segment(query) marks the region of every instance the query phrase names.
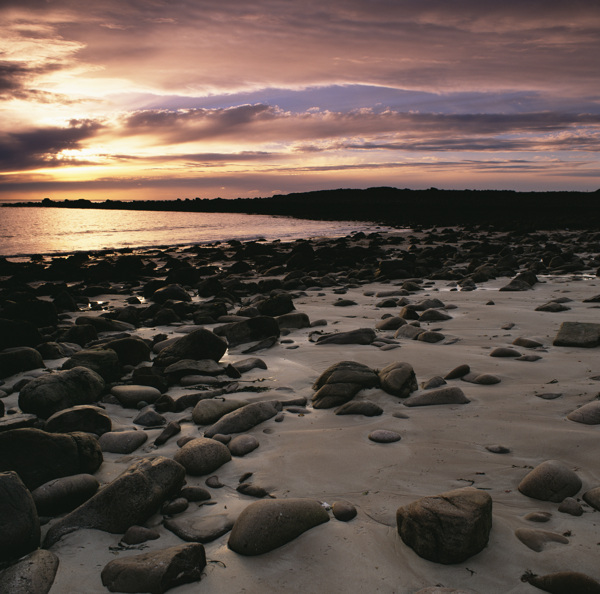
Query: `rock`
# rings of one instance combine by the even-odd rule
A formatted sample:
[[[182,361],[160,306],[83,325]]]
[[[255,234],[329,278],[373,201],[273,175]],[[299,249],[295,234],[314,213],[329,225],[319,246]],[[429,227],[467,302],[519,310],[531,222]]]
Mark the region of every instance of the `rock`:
[[[212,332],[203,328],[201,328],[183,336],[162,349],[154,360],[154,365],[161,367],[166,367],[178,361],[185,359],[191,359],[195,360],[210,359],[214,361],[219,361],[227,349],[227,343],[219,336]]]
[[[122,367],[116,352],[110,349],[95,348],[93,349],[85,349],[76,353],[63,364],[62,369],[65,370],[81,367],[87,368],[95,372],[99,375],[107,382],[115,381],[121,377],[122,371]]]
[[[218,441],[204,437],[192,439],[185,444],[174,456],[174,460],[182,465],[188,474],[195,476],[200,476],[212,473],[226,463],[231,460],[231,454],[227,446]]]
[[[419,321],[422,322],[435,322],[448,320],[453,318],[451,316],[438,309],[427,309],[420,314]]]
[[[434,389],[442,386],[448,384],[442,376],[434,376],[422,384],[422,388],[425,390]]]
[[[59,563],[59,559],[54,553],[42,549],[38,549],[11,566],[0,573],[0,585],[1,591],[7,594],[47,594],[50,590],[54,582]]]
[[[24,371],[46,367],[39,352],[33,348],[23,346],[8,348],[0,352],[0,380]]]
[[[52,360],[69,357],[82,349],[79,345],[72,343],[50,341],[36,345],[36,350],[39,352],[43,359]]]
[[[386,331],[391,330],[396,330],[402,326],[406,325],[407,323],[405,319],[398,316],[392,316],[387,318],[383,319],[376,323],[375,328],[378,330]]]
[[[371,344],[376,338],[376,332],[371,328],[361,328],[354,330],[320,336],[317,340],[317,345],[332,344],[359,344],[364,345]]]
[[[335,501],[332,506],[332,512],[335,518],[340,521],[346,522],[351,520],[357,515],[357,511],[354,505],[346,501],[340,501]]]
[[[81,528],[97,529],[116,534],[123,534],[130,526],[143,524],[148,518],[158,510],[163,502],[173,497],[180,489],[185,479],[185,469],[176,461],[160,456],[154,458],[138,460],[119,476],[100,490],[90,499],[51,526],[44,541],[44,547],[48,548],[57,542],[62,536]]]
[[[263,369],[267,369],[267,364],[261,359],[257,357],[250,357],[237,362],[233,363],[233,367],[234,367],[242,374],[256,368]]]
[[[600,323],[563,322],[560,327],[556,337],[553,342],[553,346],[592,348],[600,345]]]
[[[268,316],[272,317],[285,315],[291,312],[295,309],[291,295],[287,293],[277,293],[265,299],[259,300],[255,305],[261,316]]]
[[[378,443],[393,443],[401,440],[401,435],[394,431],[382,429],[378,429],[371,432],[367,437],[372,441]]]
[[[133,420],[133,423],[145,427],[151,428],[164,427],[167,423],[166,418],[152,408],[146,407],[139,412]]]
[[[329,521],[329,515],[319,502],[311,499],[263,499],[250,504],[242,512],[235,522],[228,541],[229,548],[239,554],[250,556],[259,555],[275,549],[293,540],[306,531],[321,524]]]
[[[470,373],[470,366],[466,364],[462,364],[452,370],[445,375],[443,378],[447,380],[452,379],[457,379],[461,378]]]
[[[448,587],[436,586],[431,586],[419,590],[414,594],[478,594],[474,591],[469,589],[460,589]]]
[[[548,531],[540,530],[536,530],[528,528],[520,528],[515,531],[515,534],[520,541],[533,551],[537,552],[541,552],[549,542],[555,542],[563,544],[568,544],[569,542],[567,538],[560,534]]]
[[[90,405],[79,405],[56,412],[48,419],[45,426],[45,430],[52,433],[68,433],[76,431],[91,433],[99,436],[112,430],[112,422],[105,410],[99,407]]]
[[[205,399],[199,401],[194,407],[192,414],[193,421],[198,425],[210,425],[217,422],[224,415],[248,404],[246,401],[234,400],[212,399]]]
[[[83,473],[94,473],[100,466],[103,460],[101,451],[96,438],[84,433],[77,432],[66,434],[49,433],[33,428],[22,428],[0,432],[0,471],[12,470],[18,473],[21,479],[28,489],[32,490],[53,479]]]
[[[146,442],[148,438],[148,434],[144,431],[113,431],[105,433],[99,437],[99,444],[103,452],[122,454],[129,454],[133,452]]]
[[[31,494],[17,473],[13,471],[0,473],[0,563],[18,558],[38,548],[40,543],[40,524],[37,511]],[[0,588],[5,585],[2,581]]]
[[[209,438],[219,433],[225,434],[240,433],[247,431],[259,424],[275,416],[281,409],[281,405],[277,402],[266,402],[255,402],[248,404],[229,413],[220,418],[217,422],[205,429],[204,435]]]
[[[30,322],[24,320],[0,318],[0,351],[8,348],[25,346],[30,347],[34,347],[43,341],[42,337],[38,329]]]
[[[148,344],[142,339],[135,337],[126,337],[109,341],[103,345],[105,348],[115,351],[121,366],[128,365],[136,366],[144,361],[149,361],[151,350]]]
[[[553,301],[547,303],[539,306],[535,308],[535,311],[548,312],[553,313],[557,313],[565,311],[570,310],[570,308],[560,303]]]
[[[102,584],[112,592],[123,592],[161,594],[176,586],[199,581],[206,564],[205,550],[203,544],[196,543],[178,545],[161,550],[148,552],[137,555],[112,560],[101,571]]]
[[[501,291],[520,291],[531,290],[538,280],[534,272],[525,272],[519,274],[514,278],[506,285],[498,289]]]
[[[259,447],[259,442],[257,438],[252,435],[238,435],[231,440],[227,446],[233,456],[242,457]]]
[[[285,329],[296,329],[307,328],[311,326],[309,318],[307,314],[298,312],[291,312],[276,317],[277,322],[279,326],[280,330]]]
[[[394,338],[404,338],[412,340],[418,339],[419,335],[425,332],[424,329],[414,325],[408,324],[400,327],[394,334]]]
[[[185,498],[190,502],[205,501],[211,499],[210,493],[205,489],[201,487],[197,486],[188,486],[181,489],[180,495]]]
[[[382,389],[388,393],[402,398],[406,398],[413,392],[418,389],[418,385],[414,371],[410,364],[402,362],[397,362],[389,365],[382,369],[379,373],[380,384]]]
[[[396,515],[398,531],[404,543],[411,547],[419,556],[433,562],[445,564],[461,563],[481,551],[487,545],[492,524],[492,500],[488,493],[469,487],[446,492],[436,496],[422,498],[408,505],[399,508]]]
[[[544,345],[538,341],[522,337],[518,337],[512,341],[512,344],[516,346],[520,346],[524,348],[538,348]]]
[[[507,347],[499,347],[495,349],[490,353],[490,357],[506,357],[504,358],[513,357],[520,357],[521,353],[514,349]]]
[[[156,387],[141,385],[119,385],[113,387],[111,390],[111,394],[115,396],[121,405],[126,408],[137,408],[140,402],[145,402],[149,404],[155,403],[161,395],[161,393]]]
[[[89,474],[79,474],[70,476],[54,479],[38,487],[31,492],[39,516],[54,516],[71,511],[87,500],[96,493],[99,487],[99,482],[95,477]]]
[[[565,498],[576,495],[581,488],[582,484],[581,480],[576,473],[561,462],[556,460],[549,460],[540,464],[525,476],[520,483],[518,488],[521,493],[529,497],[540,500],[558,503],[562,502]]]
[[[494,375],[485,373],[483,374],[468,374],[462,378],[462,380],[471,383],[479,385],[494,385],[500,383],[501,379]],[[472,375],[474,377],[469,377]]]
[[[587,491],[583,495],[583,500],[589,505],[600,512],[600,487],[597,487]]]
[[[248,342],[261,341],[265,339],[276,338],[280,337],[280,328],[276,319],[272,317],[262,315],[242,321],[229,323],[215,328],[214,331],[216,335],[225,337],[230,347],[234,347]]]
[[[128,332],[136,328],[131,324],[117,320],[110,319],[103,316],[79,316],[76,320],[75,324],[79,326],[86,325],[90,325],[98,332]]]
[[[600,424],[600,400],[595,400],[576,409],[567,415],[568,419],[575,422],[591,425],[595,425]]]
[[[564,513],[575,516],[579,516],[583,515],[583,508],[579,502],[575,499],[571,497],[567,497],[562,501],[558,507],[558,512]]]
[[[176,515],[182,513],[187,510],[189,506],[189,502],[184,497],[178,497],[173,500],[165,502],[161,509],[161,513],[165,516],[171,516]]]
[[[130,526],[127,530],[120,542],[130,545],[134,545],[143,543],[149,540],[157,540],[160,536],[158,531],[141,526]]]
[[[87,324],[81,325],[74,325],[58,332],[57,339],[60,342],[73,343],[83,347],[87,344],[98,339],[98,334],[94,326]]]
[[[504,446],[494,444],[496,445],[492,445],[486,446],[486,450],[490,451],[492,453],[501,454],[505,454],[510,453],[510,449]]]
[[[44,419],[59,411],[76,405],[93,404],[98,400],[105,386],[104,380],[96,373],[84,367],[77,367],[70,370],[53,373],[36,378],[31,381],[20,390],[18,402],[21,410],[26,413],[35,414]]]
[[[185,376],[192,375],[217,376],[225,373],[225,368],[214,360],[210,359],[199,360],[185,359],[169,365],[164,369],[164,373],[169,379],[172,382],[178,381]]]
[[[164,526],[184,541],[206,544],[211,542],[231,531],[235,520],[228,513],[220,513],[207,516],[196,517],[181,519],[168,519],[164,521]]]
[[[350,401],[343,405],[335,411],[335,415],[363,415],[369,417],[378,416],[383,413],[383,409],[375,403],[367,400],[360,400],[356,401]]]
[[[555,594],[600,594],[600,583],[589,576],[585,574],[573,571],[563,571],[542,576],[538,576],[529,572],[525,573],[521,580],[530,584],[541,590]]]
[[[251,497],[260,498],[271,497],[268,491],[264,488],[258,485],[247,483],[240,483],[236,489],[240,493]]]
[[[160,446],[165,444],[168,440],[181,432],[181,426],[179,422],[175,421],[170,421],[163,430],[156,438],[154,441],[154,446]]]
[[[444,387],[437,389],[423,392],[412,396],[404,400],[403,404],[410,407],[419,406],[454,404],[465,404],[471,402],[459,387]]]
[[[188,302],[191,301],[191,297],[187,291],[184,288],[177,284],[169,284],[171,285],[164,286],[156,290],[149,298],[156,303],[163,304],[168,300]]]

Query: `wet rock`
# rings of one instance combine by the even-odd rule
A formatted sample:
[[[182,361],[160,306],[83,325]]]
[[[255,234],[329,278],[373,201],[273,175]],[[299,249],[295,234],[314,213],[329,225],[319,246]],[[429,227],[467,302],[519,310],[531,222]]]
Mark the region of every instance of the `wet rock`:
[[[18,473],[24,484],[31,490],[55,478],[84,473],[92,474],[99,468],[103,460],[101,451],[96,438],[88,434],[78,432],[66,434],[49,433],[33,428],[22,428],[0,432],[0,471],[12,470]]]
[[[47,594],[51,589],[55,579],[59,563],[59,558],[53,553],[39,548],[0,573],[0,582],[2,590],[8,594]]]
[[[24,320],[0,318],[0,351],[9,348],[26,346],[29,347],[34,347],[43,341],[42,337],[38,329],[30,322]]]
[[[396,330],[402,326],[406,325],[407,323],[405,319],[398,316],[392,316],[387,318],[383,319],[376,323],[375,328],[378,330],[386,331],[391,330]]]
[[[39,352],[34,348],[22,346],[10,348],[0,351],[0,379],[9,377],[21,372],[46,367]]]
[[[498,289],[501,291],[520,291],[531,290],[538,281],[538,280],[534,272],[525,272],[519,274],[514,278],[506,285]]]
[[[529,497],[540,500],[558,503],[562,502],[565,498],[576,495],[581,488],[582,484],[581,480],[576,473],[561,462],[556,460],[549,460],[540,464],[525,476],[520,483],[518,487],[520,492]]]
[[[444,334],[434,331],[423,331],[415,338],[419,341],[429,343],[437,343],[442,341],[446,338]]]
[[[151,294],[150,299],[156,303],[163,304],[168,300],[188,302],[191,301],[191,297],[187,291],[181,286],[177,284],[170,284],[157,289]]]
[[[520,346],[524,348],[538,348],[543,346],[543,344],[535,340],[522,337],[518,337],[512,341],[512,344],[516,346]]]
[[[490,353],[490,357],[508,358],[513,357],[520,357],[521,353],[512,348],[506,347],[499,347],[495,349]]]
[[[402,326],[394,333],[394,337],[399,338],[404,338],[412,340],[418,339],[419,335],[425,332],[424,329],[414,325],[409,324]]]
[[[277,402],[266,402],[253,402],[224,415],[217,422],[205,429],[204,435],[209,438],[219,433],[226,434],[241,433],[249,430],[255,426],[275,416],[281,409],[281,405]]]
[[[188,474],[195,476],[199,476],[209,474],[231,460],[231,454],[227,446],[215,440],[204,437],[200,437],[187,442],[175,455],[174,460],[183,466]]]
[[[248,372],[253,369],[267,369],[267,364],[261,359],[257,357],[250,357],[239,361],[232,364],[241,374]]]
[[[158,510],[163,502],[178,493],[185,479],[185,469],[177,462],[168,458],[158,456],[154,458],[139,460],[133,464],[122,474],[100,490],[90,499],[51,526],[44,541],[44,548],[52,546],[63,536],[81,528],[91,528],[122,535],[130,526],[143,524],[150,516]]]
[[[112,422],[105,410],[99,407],[90,405],[79,405],[61,410],[49,417],[44,428],[47,431],[53,433],[68,433],[76,431],[91,433],[99,436],[112,430]]]
[[[133,420],[133,423],[141,426],[151,428],[162,427],[167,424],[166,418],[162,415],[153,409],[147,407],[142,410],[138,413]]]
[[[123,454],[129,454],[133,452],[146,442],[148,438],[148,434],[144,431],[116,431],[104,433],[99,439],[99,444],[103,452]]]
[[[199,581],[206,564],[205,550],[201,543],[177,545],[163,550],[148,552],[133,556],[129,556],[112,560],[101,571],[102,584],[112,592],[123,592],[161,594],[174,587],[181,585]]]
[[[419,321],[422,322],[434,322],[443,321],[451,319],[453,317],[438,309],[427,309],[420,314]]]
[[[37,549],[40,543],[40,524],[37,511],[31,494],[16,472],[0,472],[0,525],[2,529],[0,533],[0,563],[18,558]],[[2,581],[0,588],[4,585]]]
[[[396,515],[398,531],[404,543],[411,547],[421,557],[433,562],[447,564],[460,563],[480,552],[487,545],[492,524],[492,500],[488,493],[470,487],[446,492],[436,496],[422,498],[408,505],[399,508]]]
[[[38,487],[31,492],[37,511],[40,516],[54,516],[71,511],[86,501],[96,493],[99,487],[99,482],[95,477],[89,474],[79,474],[55,479]]]
[[[501,454],[505,454],[510,453],[510,449],[504,446],[494,444],[496,445],[492,445],[486,446],[486,450],[490,451],[492,453]]]
[[[189,359],[184,359],[170,365],[164,369],[164,373],[171,382],[176,382],[185,376],[194,375],[217,376],[225,373],[225,368],[212,359],[195,360]]]
[[[535,311],[548,312],[553,313],[557,313],[570,310],[569,307],[555,301],[551,301],[547,303],[539,306],[535,308]]]
[[[234,525],[228,541],[229,548],[239,554],[251,556],[258,555],[271,551],[293,540],[308,530],[321,524],[329,521],[329,515],[319,502],[311,499],[264,499],[250,504],[245,508],[237,519]]]

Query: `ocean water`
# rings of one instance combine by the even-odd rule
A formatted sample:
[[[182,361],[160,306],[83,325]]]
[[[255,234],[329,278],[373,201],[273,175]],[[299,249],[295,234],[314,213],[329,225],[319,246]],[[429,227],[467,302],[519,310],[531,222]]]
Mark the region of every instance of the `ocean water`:
[[[76,209],[32,207],[0,208],[0,256],[15,257],[37,254],[54,254],[142,247],[188,245],[235,239],[241,241],[263,238],[269,241],[279,239],[283,241],[323,236],[330,237],[342,237],[358,231],[369,232],[385,228],[372,224],[348,221],[318,221],[277,216],[216,213]]]

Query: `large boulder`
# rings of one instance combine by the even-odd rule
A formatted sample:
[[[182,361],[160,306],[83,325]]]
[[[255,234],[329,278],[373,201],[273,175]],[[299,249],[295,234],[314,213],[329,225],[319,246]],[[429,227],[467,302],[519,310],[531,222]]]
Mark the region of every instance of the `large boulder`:
[[[227,349],[227,342],[212,332],[203,328],[201,328],[183,336],[167,346],[160,351],[154,361],[154,364],[160,367],[166,367],[178,361],[185,359],[191,359],[195,360],[210,359],[214,361],[219,361]]]
[[[262,315],[241,321],[231,323],[216,327],[214,330],[215,334],[225,337],[230,347],[238,346],[238,345],[270,338],[278,338],[280,335],[280,328],[276,319],[272,317]]]
[[[116,352],[111,349],[103,348],[93,348],[82,350],[74,354],[63,364],[62,369],[66,370],[78,367],[82,367],[87,368],[95,372],[99,375],[107,382],[113,382],[120,378],[122,374],[122,367]]]
[[[20,428],[0,432],[0,471],[12,470],[18,473],[25,485],[32,490],[53,479],[83,473],[93,473],[102,465],[103,457],[97,439],[89,434],[77,432],[66,434],[50,433],[33,428]]]
[[[471,487],[467,487],[446,492],[436,496],[422,498],[398,509],[396,515],[398,531],[404,543],[411,547],[419,556],[433,562],[445,564],[460,563],[478,553],[487,545],[492,524],[492,499],[488,493]]]
[[[159,509],[163,502],[171,498],[179,491],[185,480],[185,469],[181,464],[169,458],[158,456],[154,458],[140,460],[131,465],[126,471],[103,488],[83,504],[51,526],[46,535],[43,547],[48,548],[58,541],[61,537],[80,528],[91,528],[122,535],[130,526],[142,524]]]
[[[265,499],[252,503],[244,509],[235,522],[228,541],[229,548],[239,554],[250,556],[263,554],[279,547],[293,540],[308,530],[330,520],[327,512],[317,500],[294,498],[292,499]]]
[[[209,438],[196,438],[189,441],[179,450],[175,453],[174,460],[182,465],[188,474],[196,476],[200,476],[212,473],[224,464],[231,460],[231,454],[227,446],[220,442]]]
[[[246,431],[263,422],[275,416],[281,409],[281,405],[278,401],[274,402],[264,401],[266,402],[256,402],[248,404],[229,413],[220,418],[217,422],[205,429],[204,436],[210,438],[219,433],[224,434],[240,433]]]
[[[163,550],[146,552],[141,554],[112,560],[103,569],[101,573],[102,584],[112,592],[121,592],[161,594],[174,587],[200,580],[206,564],[206,560],[204,546],[199,543],[188,543],[174,546]]]
[[[565,498],[574,496],[578,493],[582,486],[582,482],[577,474],[563,463],[556,460],[549,460],[540,464],[526,475],[521,481],[518,487],[520,492],[529,497],[540,500],[558,503],[562,502]]]
[[[40,524],[37,511],[31,494],[16,472],[11,471],[7,472],[0,472],[0,563],[18,558],[38,548],[40,543]],[[3,583],[0,583],[0,591],[3,587]]]
[[[575,347],[592,348],[600,345],[600,323],[563,322],[560,327],[556,337],[553,342],[553,346],[570,347]]]
[[[26,413],[35,414],[42,418],[46,418],[59,411],[77,405],[95,403],[100,397],[105,385],[104,380],[95,372],[84,367],[76,367],[67,371],[58,372],[36,378],[29,382],[20,390],[18,403],[21,410]]]
[[[317,391],[313,396],[313,407],[322,409],[340,406],[351,400],[360,390],[379,386],[379,378],[376,372],[364,364],[352,361],[341,361],[330,366],[319,376],[313,385],[313,389]]]
[[[418,389],[418,385],[415,373],[413,368],[409,363],[401,362],[395,362],[383,368],[379,373],[379,377],[381,388],[386,392],[392,395],[404,398],[408,397],[411,393]]]
[[[0,352],[0,379],[8,377],[24,371],[45,367],[42,357],[38,351],[30,347],[21,346],[6,349]]]
[[[223,416],[248,404],[246,401],[237,400],[211,399],[200,400],[194,407],[192,414],[193,421],[198,425],[210,425],[216,422]]]
[[[39,548],[0,573],[0,577],[1,591],[12,594],[47,594],[50,590],[54,582],[59,563],[59,559],[54,553]]]

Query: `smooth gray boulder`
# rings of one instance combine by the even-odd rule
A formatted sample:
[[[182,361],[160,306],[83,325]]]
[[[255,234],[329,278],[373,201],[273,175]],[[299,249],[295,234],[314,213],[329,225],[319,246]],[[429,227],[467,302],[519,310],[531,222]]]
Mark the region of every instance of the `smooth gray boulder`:
[[[18,402],[20,409],[25,413],[35,414],[41,418],[46,419],[58,411],[78,405],[87,404],[93,404],[98,401],[105,387],[105,383],[101,376],[91,370],[84,367],[76,367],[67,371],[61,371],[38,377],[30,381],[20,390]]]
[[[568,347],[594,348],[600,345],[600,323],[563,322],[560,327],[556,337],[553,342],[553,346]]]
[[[218,441],[204,437],[200,437],[187,442],[182,448],[175,453],[174,460],[182,465],[188,474],[195,476],[200,476],[212,473],[223,465],[231,460],[231,454],[227,446]]]
[[[205,550],[202,544],[196,543],[178,545],[158,551],[153,551],[112,560],[102,569],[101,576],[103,585],[113,592],[162,594],[172,588],[180,585],[199,581],[206,564]]]
[[[123,454],[129,454],[133,452],[146,442],[149,436],[146,431],[130,430],[128,431],[113,431],[102,434],[98,441],[103,452]]]
[[[40,516],[54,516],[71,511],[86,501],[98,491],[99,483],[95,477],[89,474],[78,474],[70,476],[54,479],[38,487],[31,492],[37,511]]]
[[[277,401],[265,401],[263,402],[256,402],[248,404],[229,413],[220,418],[217,422],[205,429],[204,433],[205,437],[210,438],[219,433],[223,434],[242,433],[275,416],[281,409],[281,404]]]
[[[198,360],[207,359],[211,359],[218,362],[227,349],[227,342],[212,332],[203,328],[199,328],[179,338],[162,349],[154,360],[154,365],[161,367],[166,367],[181,360],[188,359]]]
[[[194,407],[192,414],[193,421],[198,425],[210,425],[216,422],[223,416],[248,404],[246,401],[218,399],[211,398],[199,401]]]
[[[161,392],[155,387],[143,385],[120,385],[112,387],[111,394],[116,397],[120,404],[126,408],[137,408],[140,402],[145,402],[148,404],[152,404],[161,397]]]
[[[31,494],[16,472],[11,471],[7,472],[0,472],[0,563],[16,559],[38,548],[40,543],[40,524],[37,511]]]
[[[471,487],[467,487],[443,493],[437,496],[425,497],[399,508],[396,515],[398,531],[404,543],[411,547],[419,556],[433,562],[445,564],[460,563],[480,552],[487,545],[492,525],[492,499],[488,493]]]
[[[317,500],[294,498],[292,499],[263,499],[250,504],[242,512],[237,519],[229,536],[228,545],[230,549],[239,554],[250,556],[263,554],[279,547],[293,540],[309,529],[329,521],[329,515]]]
[[[453,385],[444,387],[419,393],[411,396],[403,401],[403,405],[410,407],[436,405],[459,404],[465,404],[471,402],[465,395],[461,388]]]
[[[556,460],[549,460],[540,464],[532,470],[523,478],[518,486],[519,491],[526,496],[539,500],[560,503],[567,497],[571,497],[576,495],[582,487],[582,482],[577,474],[563,463]]]
[[[53,479],[83,473],[93,474],[100,466],[103,460],[101,449],[96,438],[86,433],[76,432],[66,434],[50,433],[33,428],[21,428],[0,432],[0,471],[15,470],[28,489],[32,490]]]
[[[47,594],[53,585],[59,564],[59,558],[53,553],[43,549],[38,549],[11,566],[0,573],[0,592],[8,594]]]
[[[379,373],[379,377],[381,388],[386,392],[392,395],[402,398],[406,398],[413,392],[418,389],[418,385],[413,367],[409,364],[404,362],[395,362],[383,368]]]
[[[158,510],[163,502],[173,497],[181,488],[185,479],[185,469],[181,464],[169,458],[158,456],[154,458],[141,459],[133,464],[122,474],[100,490],[90,499],[51,526],[44,541],[44,548],[52,547],[62,536],[81,528],[91,528],[122,535],[130,526],[142,524],[154,513]]]

